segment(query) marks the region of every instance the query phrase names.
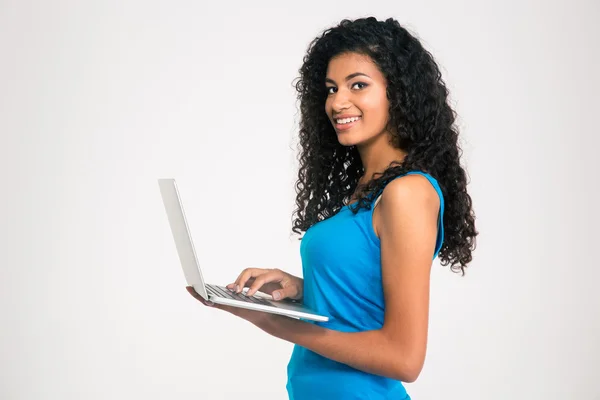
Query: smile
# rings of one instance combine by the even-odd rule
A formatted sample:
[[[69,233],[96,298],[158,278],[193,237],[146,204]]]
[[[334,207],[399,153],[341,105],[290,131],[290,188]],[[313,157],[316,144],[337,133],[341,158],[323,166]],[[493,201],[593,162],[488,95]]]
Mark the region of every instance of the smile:
[[[347,130],[351,128],[357,124],[361,119],[361,117],[351,117],[353,118],[348,118],[339,120],[335,120],[335,128],[338,130]]]

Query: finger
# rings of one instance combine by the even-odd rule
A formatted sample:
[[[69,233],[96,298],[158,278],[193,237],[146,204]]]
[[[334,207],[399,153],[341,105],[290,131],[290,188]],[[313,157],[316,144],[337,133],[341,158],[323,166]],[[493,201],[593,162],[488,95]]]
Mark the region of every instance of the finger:
[[[245,282],[244,287],[248,287],[254,282],[255,278],[250,278]],[[235,290],[236,283],[234,282],[235,283],[231,283],[227,285],[226,284],[226,288],[233,291],[234,290]]]
[[[272,292],[272,296],[274,300],[279,301],[277,300],[282,300],[286,298],[291,298],[291,299],[295,298],[298,294],[298,290],[296,286],[292,285],[282,289],[277,290]]]
[[[199,300],[202,299],[203,299],[195,290],[192,286],[186,286],[186,290],[195,298]]]
[[[250,280],[254,281],[254,278],[258,276],[264,272],[264,269],[251,268],[247,268],[242,271],[236,280],[233,290],[239,294],[247,284],[249,284]]]
[[[186,287],[186,288],[189,293],[197,300],[204,304],[205,305],[210,307],[214,307],[216,305],[212,301],[204,299],[204,298],[197,293],[193,287],[189,286]]]
[[[235,292],[240,293],[245,286],[247,281],[251,278],[255,278],[268,271],[268,270],[264,269],[254,268],[248,268],[243,270],[236,281]]]
[[[247,296],[251,296],[255,294],[262,286],[268,283],[275,282],[280,282],[283,278],[283,274],[278,270],[272,270],[263,274],[256,278],[254,282],[250,287],[246,294]]]

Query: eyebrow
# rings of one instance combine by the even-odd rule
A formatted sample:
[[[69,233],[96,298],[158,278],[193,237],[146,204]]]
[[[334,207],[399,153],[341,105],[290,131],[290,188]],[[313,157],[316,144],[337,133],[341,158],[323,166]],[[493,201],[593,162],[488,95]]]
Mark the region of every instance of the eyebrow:
[[[371,79],[372,79],[371,77],[366,74],[360,72],[356,72],[349,75],[345,78],[345,81],[347,81],[357,76],[365,76]],[[329,78],[326,78],[325,80],[326,82],[335,84],[336,82],[333,80]]]

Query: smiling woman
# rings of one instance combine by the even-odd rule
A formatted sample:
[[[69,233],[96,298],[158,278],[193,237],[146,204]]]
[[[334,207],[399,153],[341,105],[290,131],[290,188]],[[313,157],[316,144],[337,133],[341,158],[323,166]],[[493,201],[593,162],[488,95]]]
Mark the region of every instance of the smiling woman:
[[[247,286],[250,297],[260,290],[279,300],[292,297],[320,314],[331,316],[328,322],[313,322],[207,303],[190,289],[191,294],[207,305],[223,309],[251,322],[271,335],[296,344],[288,366],[287,388],[290,399],[352,399],[381,398],[410,399],[402,382],[415,382],[424,366],[428,333],[430,272],[433,258],[440,256],[442,264],[462,273],[470,260],[477,233],[464,170],[461,166],[453,111],[447,101],[448,92],[435,61],[416,39],[395,20],[378,21],[374,18],[345,20],[313,41],[304,60],[296,86],[301,104],[300,149],[295,218],[292,231],[303,235],[301,245],[303,277],[296,277],[279,270],[246,269],[227,287],[239,293]]]
[[[337,133],[345,132],[337,138],[341,145],[352,146],[381,135],[385,136],[388,119],[389,102],[386,95],[386,79],[369,57],[358,53],[344,53],[332,58],[329,63],[326,81],[327,95],[325,106],[325,111],[332,122]]]

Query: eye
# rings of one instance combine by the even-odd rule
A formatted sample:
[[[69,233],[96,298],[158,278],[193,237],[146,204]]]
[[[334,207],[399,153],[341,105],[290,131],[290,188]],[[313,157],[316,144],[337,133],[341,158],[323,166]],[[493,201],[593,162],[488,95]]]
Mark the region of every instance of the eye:
[[[366,83],[362,82],[356,82],[351,86],[353,87],[357,85],[362,85],[362,88],[361,89],[368,86]]]
[[[354,82],[351,87],[353,88],[358,85],[359,85],[358,91],[359,90],[364,89],[364,88],[368,86],[369,85],[363,82]],[[331,87],[326,87],[326,91],[328,95],[335,93],[330,90],[332,89],[337,89],[336,87],[330,86]]]

